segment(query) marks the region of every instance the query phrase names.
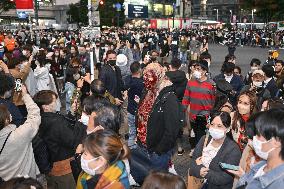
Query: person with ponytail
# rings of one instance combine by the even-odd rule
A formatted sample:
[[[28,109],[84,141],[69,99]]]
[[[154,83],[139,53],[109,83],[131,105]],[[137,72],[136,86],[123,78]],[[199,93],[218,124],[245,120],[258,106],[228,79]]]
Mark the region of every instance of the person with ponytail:
[[[123,143],[117,134],[109,130],[99,130],[99,131],[89,134],[86,138],[83,143],[83,153],[81,157],[81,166],[83,170],[79,176],[77,183],[77,189],[101,189],[105,188],[112,189],[129,189],[130,187],[128,176],[125,165],[123,161],[125,159],[128,157],[129,151],[128,147],[125,145]]]
[[[238,144],[241,150],[243,151],[246,146],[248,142],[248,139],[245,133],[245,125],[248,120],[253,113],[254,112],[255,112],[257,98],[255,92],[251,91],[243,91],[239,96],[237,100],[237,104],[236,111],[231,113],[232,122],[231,123],[232,132],[233,138]]]

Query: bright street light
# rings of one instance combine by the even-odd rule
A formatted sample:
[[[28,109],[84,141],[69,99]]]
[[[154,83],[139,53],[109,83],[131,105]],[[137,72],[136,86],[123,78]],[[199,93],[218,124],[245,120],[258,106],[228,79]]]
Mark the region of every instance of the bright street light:
[[[219,21],[219,17],[218,19],[219,15],[219,10],[217,9],[215,9],[213,10],[217,12],[217,23]]]

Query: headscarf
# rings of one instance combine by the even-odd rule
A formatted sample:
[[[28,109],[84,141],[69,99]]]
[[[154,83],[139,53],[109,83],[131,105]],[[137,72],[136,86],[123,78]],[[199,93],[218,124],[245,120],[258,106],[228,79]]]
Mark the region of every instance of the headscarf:
[[[157,63],[152,63],[148,65],[147,66],[143,73],[144,84],[147,92],[139,107],[138,108],[138,135],[137,133],[138,138],[142,143],[145,147],[146,145],[147,125],[153,105],[160,91],[164,88],[168,86],[173,85],[172,84],[167,78],[165,75],[165,71],[161,65]]]

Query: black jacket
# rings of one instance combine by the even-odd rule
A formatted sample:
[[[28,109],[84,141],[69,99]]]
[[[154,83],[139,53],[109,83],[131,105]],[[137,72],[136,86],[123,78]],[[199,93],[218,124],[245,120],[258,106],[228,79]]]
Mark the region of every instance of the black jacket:
[[[77,147],[82,141],[86,134],[86,126],[78,122],[74,125],[67,119],[62,115],[55,113],[51,113],[45,112],[41,114],[41,124],[39,128],[39,135],[44,141],[46,143],[51,160],[51,162],[55,162],[67,159],[73,157],[74,154]]]
[[[205,177],[207,180],[208,185],[207,189],[231,189],[233,184],[234,178],[234,176],[230,174],[220,167],[219,163],[225,163],[235,165],[239,165],[239,162],[241,157],[241,153],[240,149],[237,144],[237,143],[228,137],[226,137],[223,144],[219,150],[216,155],[212,160],[209,166],[209,170],[207,175]],[[192,159],[190,163],[190,165],[189,174],[196,177],[201,178],[200,173],[200,169],[204,166],[202,165],[197,165],[196,163],[196,159],[202,156],[203,147],[205,139],[204,135],[199,141],[194,151]],[[212,138],[210,137],[209,136],[208,143],[208,145]]]
[[[130,76],[129,75],[126,79],[125,86],[128,91],[128,103],[127,110],[130,114],[135,115],[135,113],[137,109],[138,104],[135,101],[135,95],[136,95],[140,98],[141,98],[142,92],[144,88],[143,78],[138,78]]]
[[[265,87],[265,89],[267,89],[269,91],[272,98],[276,97],[277,94],[279,89],[278,88],[274,79],[272,78],[267,84]]]
[[[173,84],[174,88],[175,88],[175,92],[179,101],[181,102],[182,101],[188,80],[187,79],[184,71],[176,70],[178,71],[172,71],[166,72],[167,77],[168,77]]]
[[[159,155],[165,153],[174,148],[178,134],[181,128],[179,116],[179,103],[176,96],[174,92],[174,88],[171,86],[163,88],[160,92],[153,105],[147,125],[147,130],[146,143],[148,151],[155,152]],[[142,102],[146,94],[143,94],[140,102]]]
[[[99,73],[99,78],[104,84],[107,90],[113,97],[118,98],[122,100],[122,93],[121,93],[124,89],[124,84],[123,82],[120,68],[118,66],[114,66],[115,70],[113,70],[111,66],[109,64],[105,64],[102,68]]]

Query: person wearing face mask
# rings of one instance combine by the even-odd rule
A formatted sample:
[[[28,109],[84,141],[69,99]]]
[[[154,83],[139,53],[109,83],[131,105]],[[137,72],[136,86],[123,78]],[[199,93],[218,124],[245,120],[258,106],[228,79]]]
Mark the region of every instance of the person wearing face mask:
[[[139,43],[135,42],[133,45],[132,51],[133,55],[133,61],[138,61],[139,62],[142,58],[141,52],[140,48]]]
[[[231,113],[232,122],[231,123],[233,139],[237,142],[241,150],[245,150],[244,149],[248,142],[248,140],[247,136],[245,132],[245,125],[249,118],[253,113],[255,111],[257,98],[255,92],[256,91],[243,91],[239,96],[237,100],[237,106],[236,111]]]
[[[44,90],[39,92],[35,95],[34,100],[39,107],[41,111],[41,123],[40,128],[38,132],[39,136],[45,143],[49,152],[50,160],[52,167],[51,171],[46,175],[47,179],[47,185],[52,188],[59,189],[70,189],[75,188],[76,184],[71,172],[70,161],[75,153],[75,149],[81,142],[86,135],[86,127],[82,123],[77,121],[74,123],[62,115],[56,113],[56,102],[58,95],[52,91]]]
[[[191,38],[191,41],[189,43],[189,49],[191,56],[190,55],[191,59],[192,60],[197,60],[200,53],[200,48],[201,44],[197,39],[196,41],[196,37],[194,34]]]
[[[272,98],[276,97],[278,95],[279,91],[279,90],[274,79],[274,76],[275,74],[273,66],[268,65],[264,65],[262,68],[262,70],[264,73],[264,80],[263,84],[264,88],[268,90],[269,91]]]
[[[91,134],[87,136],[83,144],[84,152],[81,157],[81,166],[83,170],[78,179],[77,184],[77,189],[91,189],[96,188],[100,189],[104,188],[115,189],[129,189],[130,185],[128,179],[128,175],[126,171],[126,167],[123,160],[127,158],[129,153],[129,150],[125,144],[121,140],[117,134],[111,131],[107,130],[102,130]]]
[[[257,96],[257,101],[256,108],[259,112],[261,109],[262,104],[266,99],[270,99],[271,97],[270,92],[266,89],[265,89],[263,85],[264,77],[264,72],[261,70],[255,70],[252,74],[252,81],[251,85],[245,85],[241,91],[241,92],[250,90],[251,91],[255,91],[255,92]]]
[[[234,72],[235,64],[234,64],[230,62],[224,62],[221,69],[221,74],[217,75],[214,79],[215,83],[217,80],[224,79],[230,83],[233,88],[235,95],[236,93],[235,97],[231,97],[230,99],[233,105],[234,104],[236,103],[236,97],[240,92],[244,85],[242,80],[240,76],[234,74]]]
[[[193,130],[195,134],[194,144],[192,146],[194,147],[200,139],[205,133],[207,123],[207,119],[212,108],[213,108],[215,100],[215,94],[216,90],[214,81],[207,77],[208,67],[208,62],[202,59],[201,61],[194,63],[192,77],[193,75],[193,79],[188,81],[184,94],[183,101],[182,99],[182,104],[185,110],[190,106],[189,117],[190,123]]]
[[[51,68],[55,68],[54,70],[54,74],[53,76],[56,80],[56,84],[58,88],[59,93],[61,93],[63,91],[64,85],[64,68],[60,61],[60,49],[57,47],[56,47],[53,49],[54,53],[52,57],[52,62],[53,64]]]
[[[5,181],[9,180],[18,176],[26,176],[34,178],[40,173],[34,157],[32,142],[33,139],[37,133],[39,126],[41,122],[40,111],[37,105],[33,101],[27,91],[26,87],[22,85],[22,92],[23,100],[27,108],[28,113],[27,120],[23,124],[18,127],[10,122],[14,119],[13,118],[5,105],[0,105],[0,141],[2,149],[0,153],[0,177]]]
[[[99,73],[99,78],[103,83],[109,93],[115,98],[116,102],[117,105],[121,105],[123,101],[122,94],[122,93],[124,90],[124,84],[123,82],[120,68],[117,65],[116,67],[116,62],[117,56],[116,52],[112,50],[109,50],[106,54],[106,63],[101,69]]]
[[[283,180],[284,178],[283,174],[284,168],[283,145],[283,129],[284,131],[283,122],[284,112],[280,109],[273,109],[259,114],[256,119],[255,124],[256,135],[253,138],[252,145],[255,152],[263,160],[258,163],[252,167],[250,171],[245,174],[239,174],[240,178],[235,188],[241,188],[254,189],[258,188],[273,189],[282,189],[284,184]]]
[[[104,52],[106,52],[109,50],[107,49],[105,49],[105,51],[102,49],[101,45],[99,40],[96,40],[95,45],[94,49],[93,47],[94,55],[93,53],[94,57],[94,64],[96,65],[97,69],[101,67],[101,65],[103,62],[103,58]]]
[[[181,36],[179,43],[180,61],[181,59],[182,63],[182,67],[186,65],[187,63],[187,58],[188,42],[186,36],[182,35],[184,36]]]
[[[202,184],[204,188],[217,189],[221,188],[224,189],[232,189],[234,177],[225,170],[220,167],[220,163],[225,163],[233,165],[238,165],[241,157],[241,152],[238,146],[233,139],[229,136],[230,128],[231,118],[229,113],[225,112],[217,112],[219,111],[211,113],[208,135],[202,137],[198,143],[193,153],[192,160],[189,167],[189,175],[199,178],[204,178],[206,181]]]
[[[146,177],[150,172],[152,170],[167,171],[169,167],[169,164],[178,135],[179,132],[182,127],[179,112],[181,110],[171,82],[168,79],[162,66],[157,63],[151,63],[144,69],[143,74],[144,85],[145,89],[141,96],[136,115],[137,138],[137,142],[136,148],[131,149],[131,154],[132,154],[130,163],[131,173],[136,182],[141,185]]]
[[[259,70],[260,69],[261,61],[259,59],[253,58],[250,63],[251,70],[249,71],[245,77],[244,82],[245,85],[250,85],[252,82],[252,74],[255,70]]]
[[[130,47],[130,43],[128,39],[126,38],[128,37],[124,37],[119,41],[118,41],[116,50],[114,50],[118,53],[116,54],[123,54],[127,57],[128,63],[128,65],[131,65],[132,64],[134,60],[132,51]]]
[[[161,63],[166,62],[168,62],[168,59],[170,51],[170,47],[168,43],[168,39],[165,37],[164,36],[163,43],[160,44],[160,51]]]
[[[86,67],[90,68],[90,53],[89,55],[86,51],[86,49],[85,45],[80,45],[82,46],[79,46],[78,50],[79,54],[78,58],[79,58],[81,62],[83,67],[86,68],[88,68]]]

